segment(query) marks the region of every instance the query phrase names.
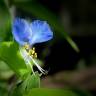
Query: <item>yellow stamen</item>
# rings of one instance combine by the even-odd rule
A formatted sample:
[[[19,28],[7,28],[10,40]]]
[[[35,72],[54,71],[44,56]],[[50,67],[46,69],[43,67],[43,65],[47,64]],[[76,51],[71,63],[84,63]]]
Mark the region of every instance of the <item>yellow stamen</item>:
[[[27,44],[25,44],[24,47],[27,51],[28,50],[30,49],[30,46]]]
[[[37,58],[37,53],[34,54],[35,58]]]
[[[28,44],[25,44],[24,46],[24,50],[25,48],[28,53],[30,57],[31,55],[33,58],[37,58],[37,53],[35,51],[35,47],[32,48],[32,50]]]
[[[34,47],[31,49],[35,51],[35,47]]]

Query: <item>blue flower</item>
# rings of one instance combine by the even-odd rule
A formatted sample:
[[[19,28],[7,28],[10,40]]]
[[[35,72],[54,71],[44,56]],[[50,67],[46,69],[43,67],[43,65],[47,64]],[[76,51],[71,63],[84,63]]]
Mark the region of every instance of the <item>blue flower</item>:
[[[14,38],[19,44],[20,45],[21,45],[19,49],[20,51],[21,56],[23,57],[25,62],[27,66],[31,66],[29,67],[31,68],[33,73],[34,73],[32,65],[32,61],[35,65],[35,67],[36,65],[38,69],[44,74],[46,73],[46,71],[42,69],[39,65],[36,60],[37,56],[37,52],[36,54],[34,47],[32,50],[30,47],[32,45],[37,44],[35,43],[40,43],[45,42],[53,38],[53,33],[50,28],[50,27],[47,23],[46,21],[35,20],[31,23],[30,23],[23,19],[17,18],[16,18],[13,23],[12,32]]]
[[[45,42],[51,39],[52,39],[53,35],[53,33],[50,28],[50,27],[47,23],[46,21],[35,20],[31,23],[30,23],[23,19],[17,18],[16,18],[13,23],[12,32],[13,35],[15,40],[21,45],[25,45],[26,43],[30,45],[32,45],[38,43]]]

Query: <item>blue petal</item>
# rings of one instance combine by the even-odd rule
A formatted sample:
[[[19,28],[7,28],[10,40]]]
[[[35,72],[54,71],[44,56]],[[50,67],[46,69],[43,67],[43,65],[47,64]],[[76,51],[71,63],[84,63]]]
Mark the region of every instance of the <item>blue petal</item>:
[[[12,32],[15,40],[21,45],[23,45],[29,42],[29,41],[32,37],[32,31],[30,27],[30,25],[26,20],[18,18],[16,18],[13,23],[13,27]]]
[[[50,28],[50,27],[47,23],[46,21],[34,20],[36,21],[32,22],[30,26],[31,26],[31,31],[32,29],[33,37],[32,35],[33,39],[32,37],[29,42],[30,44],[31,45],[37,43],[39,43],[47,41],[51,39],[52,39],[53,35],[53,33]]]

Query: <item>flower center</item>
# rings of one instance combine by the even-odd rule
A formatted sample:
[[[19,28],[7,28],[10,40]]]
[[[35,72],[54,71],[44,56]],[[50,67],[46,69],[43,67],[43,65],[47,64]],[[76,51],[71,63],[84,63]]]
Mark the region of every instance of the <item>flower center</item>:
[[[24,48],[28,53],[28,54],[34,58],[37,58],[37,53],[35,51],[35,47],[32,48],[32,50],[28,44],[26,44],[25,43]]]

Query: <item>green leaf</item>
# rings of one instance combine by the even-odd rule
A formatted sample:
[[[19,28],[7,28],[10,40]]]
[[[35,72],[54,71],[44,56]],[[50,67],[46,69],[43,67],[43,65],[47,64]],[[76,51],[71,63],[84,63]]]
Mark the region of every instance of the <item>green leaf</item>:
[[[8,34],[6,33],[11,32],[11,18],[8,8],[5,3],[4,1],[6,0],[0,0],[0,41],[5,40],[3,39],[7,38]],[[6,36],[6,34],[7,34],[7,35]]]
[[[29,92],[29,90],[33,89],[34,88],[39,88],[40,86],[40,77],[38,73],[36,71],[35,74],[31,74],[33,75],[29,74],[25,80],[20,83],[22,84],[20,84],[16,87],[14,88],[11,94],[13,95],[11,96],[23,96],[23,94],[25,94]]]
[[[66,39],[75,51],[78,52],[80,51],[75,42],[68,36],[68,38],[66,35]]]
[[[8,96],[8,92],[4,87],[3,89],[0,85],[0,96]]]
[[[25,11],[26,12],[30,13],[33,17],[33,14],[35,16],[39,19],[42,19],[48,21],[48,22],[51,26],[56,32],[54,35],[60,36],[59,35],[66,39],[75,51],[79,52],[79,48],[78,47],[75,43],[64,30],[64,28],[62,24],[61,23],[60,21],[59,23],[58,17],[49,10],[43,6],[39,3],[38,4],[37,0],[33,0],[32,2],[20,2],[16,1],[18,2],[14,1],[14,3],[16,6],[17,7]]]
[[[1,61],[0,62],[0,80],[7,80],[12,76],[13,76],[14,73],[5,62]]]
[[[19,49],[19,45],[18,47],[17,43],[11,42],[4,42],[0,43],[0,59],[5,62],[7,63],[5,64],[9,64],[8,65],[17,75],[22,76],[27,72],[28,72],[27,67],[26,69],[26,65],[23,59],[20,54]]]
[[[28,94],[24,95],[25,96],[80,96],[76,94],[70,90],[58,89],[52,89],[40,88],[37,88],[30,90]]]
[[[23,82],[21,86],[22,86],[22,90],[23,88],[26,92],[27,91],[33,88],[39,88],[40,86],[40,77],[38,72],[35,72],[35,73],[31,75],[30,73],[25,80]]]
[[[79,88],[80,89],[76,88],[77,89],[74,88],[71,90],[78,94],[78,96],[93,96],[88,90],[84,90]]]

